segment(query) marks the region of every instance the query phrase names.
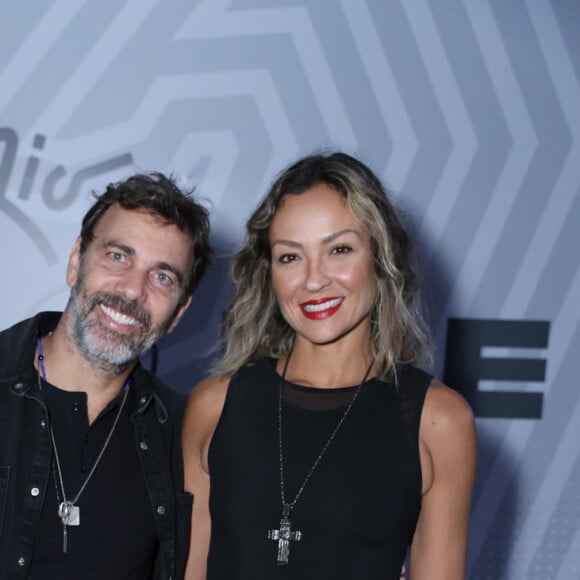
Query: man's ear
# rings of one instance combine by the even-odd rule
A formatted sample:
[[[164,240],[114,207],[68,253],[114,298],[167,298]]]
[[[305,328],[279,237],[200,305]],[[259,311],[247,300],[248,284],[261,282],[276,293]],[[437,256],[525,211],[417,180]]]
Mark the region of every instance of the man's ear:
[[[81,258],[80,251],[81,239],[80,235],[76,240],[71,251],[68,262],[66,272],[66,281],[68,286],[72,288],[74,287],[77,281],[80,268]]]
[[[176,311],[172,320],[167,329],[167,334],[173,331],[173,330],[177,325],[185,312],[189,306],[192,300],[192,296],[190,294],[185,301]]]

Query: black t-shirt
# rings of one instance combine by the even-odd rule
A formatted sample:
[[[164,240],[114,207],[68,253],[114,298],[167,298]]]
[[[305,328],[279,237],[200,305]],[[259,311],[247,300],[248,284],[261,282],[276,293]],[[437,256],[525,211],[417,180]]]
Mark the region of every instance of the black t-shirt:
[[[127,399],[118,423],[107,448],[89,482],[77,502],[80,512],[80,526],[67,526],[67,553],[63,553],[63,524],[57,513],[62,496],[54,457],[38,528],[29,577],[30,580],[86,580],[145,579],[150,577],[158,545],[151,505],[136,447],[134,429],[130,416],[137,406],[133,389],[129,388]],[[63,391],[43,381],[42,389],[48,407],[61,466],[67,500],[73,499],[88,475],[110,431],[122,400],[122,394],[111,402],[89,426],[85,393]]]
[[[279,530],[282,512],[280,484],[278,422],[279,378],[273,360],[263,360],[239,371],[231,380],[223,410],[210,446],[209,463],[211,482],[210,510],[212,519],[211,542],[208,563],[208,580],[266,580],[283,579],[382,580],[398,579],[407,548],[413,535],[421,504],[421,477],[418,444],[419,424],[425,393],[431,377],[414,367],[400,367],[397,386],[374,378],[363,385],[349,413],[308,481],[290,514],[291,531],[301,531],[301,537],[289,539],[289,560],[287,565],[277,565],[278,539],[268,537],[269,530]],[[356,387],[339,389],[315,389],[285,382],[283,412],[284,473],[286,502],[293,500],[310,469],[356,391]]]

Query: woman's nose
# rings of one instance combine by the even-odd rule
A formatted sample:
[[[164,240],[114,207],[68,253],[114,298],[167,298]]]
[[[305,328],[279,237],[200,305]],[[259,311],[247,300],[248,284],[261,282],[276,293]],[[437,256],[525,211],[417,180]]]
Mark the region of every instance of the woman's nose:
[[[330,283],[330,278],[324,267],[324,265],[320,259],[313,260],[308,260],[306,263],[304,286],[309,292],[317,292],[319,291]]]

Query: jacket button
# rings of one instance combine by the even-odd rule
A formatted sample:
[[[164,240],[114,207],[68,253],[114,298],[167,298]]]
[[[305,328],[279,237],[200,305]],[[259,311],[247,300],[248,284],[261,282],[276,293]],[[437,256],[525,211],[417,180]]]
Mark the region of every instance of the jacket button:
[[[144,395],[143,397],[141,397],[139,402],[141,403],[139,404],[145,404],[147,400],[147,399]]]
[[[40,423],[41,428],[45,428],[46,426],[46,422],[43,420],[41,420]]]
[[[40,488],[34,487],[30,490],[31,495],[35,497],[39,495],[40,492],[39,489]]]
[[[18,566],[23,567],[25,564],[26,563],[25,558],[21,557],[17,560]]]
[[[146,441],[141,441],[139,445],[141,450],[145,451],[148,450],[148,443],[147,445]]]
[[[165,515],[165,506],[161,505],[157,507],[157,513],[160,515]]]
[[[19,382],[14,385],[14,390],[18,393],[24,392],[26,390],[26,386],[25,383],[21,382]]]

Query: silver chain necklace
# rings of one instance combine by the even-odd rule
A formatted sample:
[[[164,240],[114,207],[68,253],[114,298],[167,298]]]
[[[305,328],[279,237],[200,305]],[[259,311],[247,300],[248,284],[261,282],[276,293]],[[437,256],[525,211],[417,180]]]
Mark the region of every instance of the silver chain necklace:
[[[58,475],[58,482],[62,496],[62,502],[59,496],[58,484],[56,488],[58,507],[57,513],[63,524],[63,553],[67,552],[68,535],[67,526],[80,526],[80,509],[76,504],[100,462],[103,455],[111,439],[116,427],[123,409],[129,392],[130,378],[128,378],[124,386],[124,395],[110,431],[92,467],[76,495],[72,500],[67,500],[65,491],[60,462],[52,426],[49,420],[49,432],[54,454]],[[46,381],[46,372],[41,340],[38,336],[37,341],[38,362],[40,371],[37,373],[39,389],[42,391],[41,377]]]
[[[282,515],[279,529],[268,530],[268,539],[278,541],[277,565],[287,565],[289,561],[289,555],[290,541],[300,541],[302,537],[302,531],[291,530],[290,513],[295,506],[309,480],[344,422],[354,403],[374,364],[374,359],[372,360],[346,409],[334,429],[307,473],[293,500],[289,502],[286,500],[284,470],[282,415],[283,385],[291,354],[290,352],[285,362],[279,385],[278,414],[279,456],[280,490],[282,509]]]

